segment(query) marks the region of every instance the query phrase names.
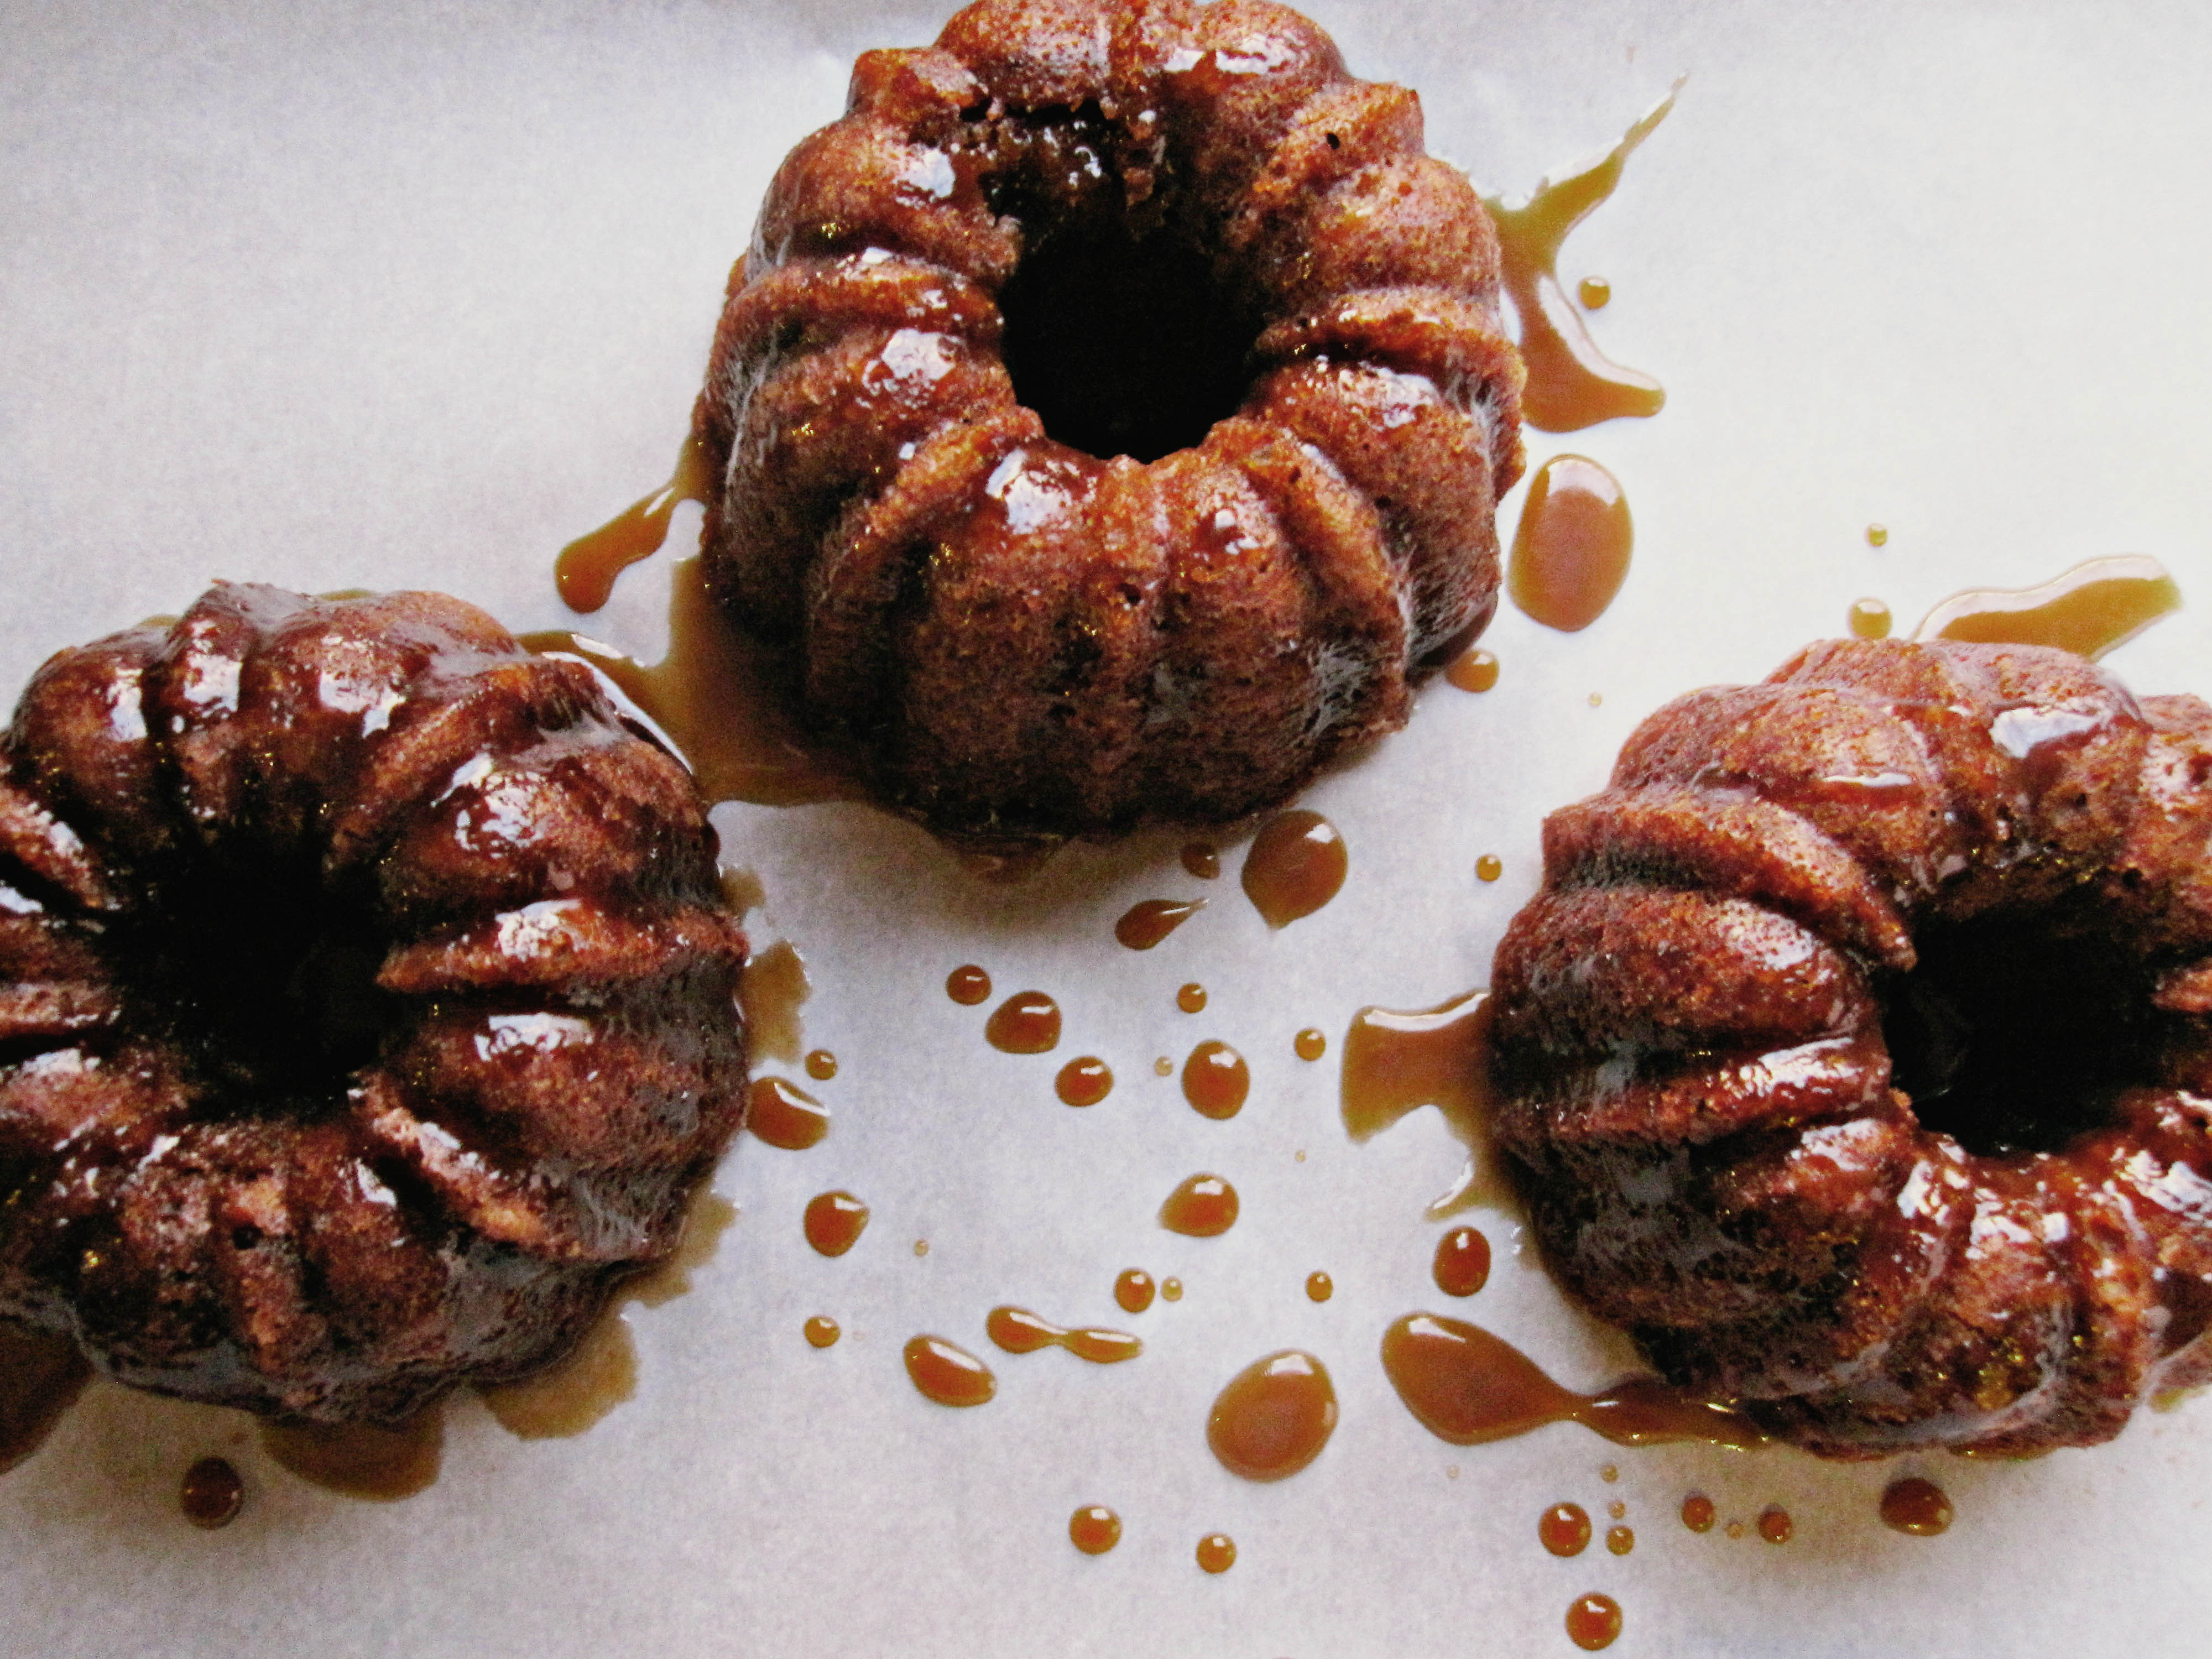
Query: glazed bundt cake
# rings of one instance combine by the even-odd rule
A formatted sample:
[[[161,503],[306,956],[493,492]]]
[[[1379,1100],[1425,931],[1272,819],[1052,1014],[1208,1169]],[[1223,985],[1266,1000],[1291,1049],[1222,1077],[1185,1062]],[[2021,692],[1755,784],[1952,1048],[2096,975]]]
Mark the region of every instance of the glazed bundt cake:
[[[565,1351],[620,1279],[674,1248],[689,1196],[740,1120],[744,1053],[732,998],[745,944],[718,896],[715,839],[681,765],[623,722],[580,665],[530,655],[483,612],[435,593],[319,601],[264,586],[219,585],[171,628],[143,627],[57,654],[36,673],[0,744],[0,1316],[72,1335],[102,1370],[137,1386],[302,1420],[401,1419],[455,1382],[517,1376]]]
[[[1772,1431],[1826,1456],[1862,1457],[1928,1445],[2013,1455],[2111,1438],[2145,1395],[2212,1379],[2212,709],[2191,696],[2136,699],[2093,663],[2050,648],[1853,641],[1815,644],[1762,685],[1699,690],[1651,716],[1628,741],[1606,791],[1547,822],[1545,888],[1509,928],[1494,965],[1498,1136],[1518,1169],[1544,1250],[1581,1301],[1632,1332],[1671,1382],[1741,1404]]]
[[[1424,666],[1490,618],[1498,584],[1493,502],[1521,472],[1519,361],[1499,330],[1495,232],[1466,178],[1425,153],[1415,94],[1349,77],[1329,38],[1293,11],[1252,0],[984,0],[954,16],[933,48],[866,52],[855,65],[847,115],[801,143],[776,173],[720,322],[694,428],[712,465],[702,550],[713,590],[742,625],[795,646],[810,718],[863,754],[884,796],[945,834],[1015,839],[1237,816],[1287,795],[1344,746],[1401,725]]]

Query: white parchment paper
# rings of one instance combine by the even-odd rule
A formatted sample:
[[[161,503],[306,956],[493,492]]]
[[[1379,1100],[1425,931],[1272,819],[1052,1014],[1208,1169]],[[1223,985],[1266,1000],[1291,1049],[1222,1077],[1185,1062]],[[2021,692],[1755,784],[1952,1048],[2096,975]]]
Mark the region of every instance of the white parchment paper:
[[[1621,1601],[1625,1655],[2198,1654],[2211,1578],[2212,1405],[2142,1415],[2117,1444],[2027,1463],[1826,1467],[1790,1452],[1620,1451],[1570,1425],[1468,1451],[1430,1438],[1389,1392],[1376,1353],[1388,1320],[1420,1307],[1478,1319],[1581,1386],[1626,1367],[1625,1346],[1567,1308],[1498,1209],[1476,1212],[1500,1259],[1480,1297],[1450,1306],[1430,1284],[1428,1200],[1452,1182],[1462,1156],[1430,1111],[1357,1148],[1337,1124],[1335,1057],[1359,1006],[1428,1006],[1482,981],[1498,931],[1534,887],[1542,813],[1595,787],[1632,725],[1683,689],[1760,676],[1870,593],[1910,622],[1958,587],[2031,583],[2091,555],[2143,551],[2166,562],[2192,604],[2112,659],[2139,690],[2212,691],[2212,471],[2203,464],[2212,353],[2209,14],[2187,5],[1498,5],[1316,0],[1357,72],[1419,87],[1434,149],[1509,193],[1607,146],[1682,72],[1682,100],[1562,263],[1614,283],[1598,337],[1669,388],[1663,414],[1530,446],[1592,454],[1623,479],[1638,526],[1635,571],[1611,612],[1573,637],[1501,615],[1495,692],[1428,691],[1409,731],[1310,794],[1349,842],[1352,873],[1336,903],[1272,936],[1235,887],[1185,877],[1169,836],[1073,852],[1024,888],[983,887],[918,832],[861,807],[724,810],[727,854],[765,883],[758,937],[793,940],[816,980],[806,1038],[839,1055],[831,1136],[804,1154],[741,1142],[717,1182],[742,1212],[689,1297],[630,1314],[641,1357],[637,1396],[580,1438],[518,1442],[472,1400],[452,1410],[441,1480],[401,1504],[350,1503],[286,1475],[231,1415],[96,1386],[38,1456],[0,1482],[0,1645],[27,1655],[1250,1655],[1566,1654],[1565,1606],[1588,1589]],[[562,625],[553,551],[659,482],[682,434],[727,270],[783,150],[836,112],[857,51],[929,39],[942,15],[909,4],[245,3],[0,0],[0,687],[15,688],[51,649],[185,605],[210,578],[453,590],[522,628]],[[1272,1487],[1229,1476],[1204,1447],[1207,1404],[1248,1361],[1295,1345],[1328,1364],[1343,1421],[1312,1468]],[[965,961],[1061,1000],[1067,1034],[1053,1059],[999,1055],[940,986]],[[989,1349],[982,1319],[1000,1302],[1140,1333],[1146,1355],[1114,1369]],[[969,1413],[932,1407],[907,1384],[899,1346],[929,1330],[991,1358],[1000,1396]],[[1198,1118],[1151,1064],[1210,1036],[1249,1056],[1252,1101],[1226,1124]],[[1554,1560],[1534,1536],[1546,1505],[1625,1502],[1636,1551]],[[1244,1218],[1220,1240],[1177,1239],[1152,1219],[1170,1187],[1200,1169],[1238,1185]],[[192,1531],[174,1503],[182,1469],[218,1450],[245,1471],[248,1507],[226,1532]],[[590,632],[657,655],[667,559],[634,569]],[[1934,1541],[1883,1528],[1875,1498],[1904,1472],[1939,1480],[1959,1521]],[[859,1247],[825,1261],[799,1235],[806,1198],[836,1186],[873,1206]],[[1743,1521],[1780,1502],[1797,1521],[1788,1546],[1686,1532],[1674,1511],[1692,1488]],[[1211,906],[1152,953],[1117,948],[1109,925],[1136,898],[1204,896]],[[1104,1104],[1074,1112],[1052,1097],[1061,1058],[1103,1055],[1120,1080]],[[1185,1280],[1182,1303],[1123,1316],[1109,1291],[1125,1266]],[[1068,1512],[1089,1502],[1120,1511],[1125,1541],[1096,1560],[1068,1547]],[[1223,1529],[1242,1553],[1219,1578],[1194,1568],[1196,1540]],[[819,1353],[799,1334],[820,1312],[847,1334]],[[1330,1034],[1321,1064],[1291,1055],[1305,1024]],[[1173,1005],[1185,980],[1212,993],[1199,1017]]]

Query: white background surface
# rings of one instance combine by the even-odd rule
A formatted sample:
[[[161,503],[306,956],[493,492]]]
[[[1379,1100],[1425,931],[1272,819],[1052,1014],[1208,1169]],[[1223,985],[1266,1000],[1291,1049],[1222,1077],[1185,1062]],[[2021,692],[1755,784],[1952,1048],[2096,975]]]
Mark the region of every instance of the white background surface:
[[[1872,593],[1910,623],[1961,586],[2027,584],[2099,553],[2155,554],[2193,602],[2112,661],[2139,690],[2212,691],[2212,470],[2205,467],[2212,13],[2182,6],[1506,6],[1316,3],[1358,72],[1420,88],[1433,148],[1510,194],[1606,146],[1686,70],[1683,99],[1561,264],[1614,281],[1600,341],[1668,386],[1663,414],[1531,447],[1592,453],[1623,478],[1639,528],[1634,574],[1609,615],[1571,638],[1503,614],[1496,692],[1429,691],[1409,731],[1310,794],[1350,842],[1352,878],[1330,908],[1271,937],[1234,886],[1185,878],[1169,836],[1073,854],[1029,888],[981,888],[919,833],[862,808],[725,809],[725,845],[767,885],[758,938],[794,939],[816,977],[806,1036],[840,1055],[831,1137],[801,1155],[741,1142],[717,1183],[743,1210],[692,1295],[632,1316],[641,1354],[638,1396],[579,1439],[520,1443],[471,1400],[451,1411],[443,1479],[404,1504],[349,1503],[276,1470],[228,1415],[96,1387],[38,1457],[0,1481],[0,1646],[27,1655],[454,1655],[1567,1654],[1566,1603],[1597,1589],[1626,1610],[1618,1654],[2193,1654],[2211,1581],[2212,1401],[2142,1417],[2118,1444],[2028,1464],[1826,1468],[1792,1453],[1620,1452],[1572,1425],[1467,1451],[1431,1439],[1390,1394],[1376,1350],[1390,1317],[1421,1307],[1480,1320],[1585,1386],[1628,1363],[1512,1250],[1512,1217],[1478,1212],[1500,1255],[1491,1287],[1462,1305],[1433,1290],[1425,1206],[1460,1164],[1432,1112],[1358,1148],[1336,1126],[1335,1056],[1358,1006],[1427,1006],[1481,981],[1498,931],[1533,887],[1541,813],[1594,787],[1634,721],[1691,685],[1759,676]],[[561,625],[552,553],[665,476],[703,361],[723,278],[781,152],[836,112],[855,52],[932,36],[935,9],[817,6],[0,4],[0,686],[16,686],[49,650],[186,604],[210,577],[453,590],[522,628]],[[1336,1378],[1343,1423],[1314,1468],[1274,1487],[1228,1476],[1202,1441],[1213,1392],[1251,1358],[1289,1345],[1321,1355]],[[1052,1060],[997,1055],[940,984],[968,960],[1061,1000],[1067,1036]],[[982,1316],[1002,1301],[1140,1333],[1146,1356],[1119,1369],[990,1350]],[[1249,1056],[1252,1103],[1225,1125],[1200,1120],[1150,1063],[1212,1036]],[[906,1383],[899,1346],[926,1329],[990,1356],[1000,1395],[972,1413],[933,1407]],[[1625,1499],[1637,1551],[1553,1560],[1534,1538],[1544,1506]],[[1237,1183],[1245,1219],[1217,1242],[1168,1236],[1152,1213],[1176,1179],[1206,1168]],[[193,1532],[174,1506],[182,1468],[211,1449],[240,1462],[249,1506],[227,1532]],[[1873,1510],[1887,1480],[1924,1469],[1953,1494],[1959,1523],[1932,1542],[1887,1532]],[[589,631],[655,655],[667,560],[635,569]],[[1152,954],[1115,947],[1109,924],[1135,898],[1205,893],[1212,905]],[[1798,1521],[1788,1547],[1684,1531],[1674,1509],[1696,1487],[1743,1520],[1780,1501]],[[799,1236],[805,1200],[842,1185],[874,1206],[859,1248],[825,1261]],[[1121,1081],[1086,1113],[1052,1098],[1060,1058],[1103,1054]],[[1185,1279],[1186,1300],[1126,1319],[1109,1288],[1126,1265]],[[1097,1560],[1068,1547],[1068,1511],[1092,1501],[1121,1511],[1124,1543]],[[1243,1553],[1224,1577],[1200,1574],[1191,1549],[1222,1528]],[[1309,1023],[1331,1034],[1327,1061],[1295,1061],[1289,1039]],[[848,1331],[824,1353],[799,1337],[815,1312]],[[1196,1018],[1171,1001],[1188,978],[1213,994]]]

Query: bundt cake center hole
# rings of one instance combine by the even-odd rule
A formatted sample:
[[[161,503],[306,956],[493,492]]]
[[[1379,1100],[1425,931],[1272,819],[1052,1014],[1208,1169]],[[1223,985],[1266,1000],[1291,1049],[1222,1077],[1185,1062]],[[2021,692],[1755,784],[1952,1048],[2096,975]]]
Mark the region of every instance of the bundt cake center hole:
[[[1139,238],[1117,222],[1064,227],[1042,236],[1001,292],[1006,362],[1018,399],[1041,416],[1051,438],[1103,459],[1127,454],[1143,463],[1200,443],[1214,422],[1236,412],[1244,396],[1246,357],[1255,336],[1216,283],[1209,262],[1170,228]]]
[[[328,897],[310,878],[239,872],[190,878],[126,956],[138,963],[137,992],[152,1019],[167,1027],[209,1078],[268,1106],[342,1099],[351,1073],[375,1058],[390,1000],[374,984],[383,955],[361,907]]]
[[[2060,1151],[2081,1135],[2107,1123],[2121,1091],[2149,1080],[2140,1066],[2151,1038],[2145,1030],[2145,989],[2122,953],[2103,941],[2056,932],[2046,917],[1998,915],[1924,927],[1915,936],[1920,966],[1894,984],[1885,1000],[1884,1033],[1892,1055],[1896,1085],[1907,1092],[1924,1127],[1950,1135],[1976,1155]]]

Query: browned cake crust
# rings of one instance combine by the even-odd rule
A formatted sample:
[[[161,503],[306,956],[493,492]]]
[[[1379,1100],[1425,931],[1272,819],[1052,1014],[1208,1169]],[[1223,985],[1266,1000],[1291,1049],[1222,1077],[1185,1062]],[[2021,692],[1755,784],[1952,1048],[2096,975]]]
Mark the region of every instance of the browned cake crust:
[[[1425,660],[1488,621],[1498,586],[1493,502],[1521,472],[1519,361],[1499,331],[1495,232],[1464,176],[1425,154],[1416,94],[1350,77],[1328,37],[1293,11],[1254,0],[982,0],[951,20],[933,48],[867,52],[855,64],[847,115],[805,140],[781,164],[732,285],[694,424],[713,461],[703,548],[714,591],[744,624],[797,645],[811,715],[866,754],[886,796],[943,832],[990,837],[1109,831],[1146,819],[1218,822],[1282,799],[1343,746],[1401,726]]]
[[[674,1248],[687,1200],[741,1117],[744,1053],[732,997],[745,943],[718,895],[714,837],[683,768],[623,722],[579,664],[532,656],[480,611],[437,593],[319,601],[266,586],[218,585],[172,628],[143,627],[57,654],[33,677],[0,744],[0,1315],[72,1334],[102,1370],[137,1386],[306,1420],[399,1419],[459,1381],[507,1378],[547,1362],[579,1337],[617,1281]]]
[[[2111,1438],[2145,1395],[2212,1378],[2212,709],[2191,696],[2142,701],[2087,660],[2041,648],[1851,641],[1815,644],[1761,685],[1697,691],[1650,717],[1625,746],[1607,790],[1547,822],[1545,888],[1510,927],[1494,965],[1500,1139],[1519,1167],[1544,1249],[1572,1291],[1601,1316],[1631,1329],[1671,1380],[1743,1404],[1772,1431],[1826,1456],[1859,1457],[1930,1445],[2015,1455]]]

